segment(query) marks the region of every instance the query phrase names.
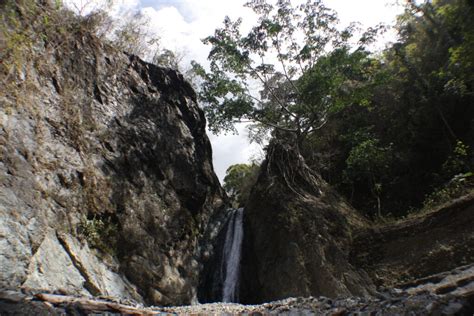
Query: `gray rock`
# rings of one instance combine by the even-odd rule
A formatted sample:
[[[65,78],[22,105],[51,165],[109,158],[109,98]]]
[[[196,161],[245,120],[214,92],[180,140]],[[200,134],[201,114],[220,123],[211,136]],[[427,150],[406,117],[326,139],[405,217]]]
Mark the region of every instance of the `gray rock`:
[[[90,295],[90,292],[85,288],[84,284],[86,280],[81,274],[57,238],[54,231],[50,231],[46,236],[38,249],[31,259],[28,269],[28,273],[25,281],[22,286],[28,289],[56,291],[80,295]]]
[[[225,195],[213,170],[210,143],[205,133],[204,112],[197,106],[195,92],[180,74],[170,69],[157,67],[105,45],[92,35],[86,32],[77,37],[75,33],[57,35],[69,37],[53,50],[40,39],[28,53],[32,57],[24,62],[21,73],[12,75],[0,95],[0,287],[17,288],[22,286],[53,291],[62,290],[70,294],[88,294],[132,298],[154,304],[183,304],[195,301],[203,247],[198,246],[211,217],[222,206]],[[36,26],[28,20],[20,20],[18,25],[26,24]]]
[[[96,295],[111,297],[119,297],[125,299],[130,299],[140,301],[142,300],[135,287],[129,283],[128,279],[113,271],[118,271],[119,265],[113,257],[109,257],[109,262],[105,262],[99,259],[99,256],[95,250],[89,248],[88,243],[81,243],[73,237],[67,234],[59,235],[60,243],[67,254],[71,259],[77,269],[86,280],[91,291]]]

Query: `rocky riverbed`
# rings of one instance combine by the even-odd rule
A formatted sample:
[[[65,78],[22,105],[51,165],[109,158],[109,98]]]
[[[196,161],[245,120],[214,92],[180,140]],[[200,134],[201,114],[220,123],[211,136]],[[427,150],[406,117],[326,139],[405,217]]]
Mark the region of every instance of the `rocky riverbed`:
[[[114,315],[121,314],[144,315],[265,315],[270,314],[293,315],[474,315],[474,265],[469,265],[448,272],[435,275],[390,289],[379,289],[378,294],[371,298],[354,297],[335,299],[324,297],[290,298],[257,305],[244,305],[232,303],[215,303],[173,307],[148,307],[129,301],[121,301],[108,298],[96,299],[55,294],[39,293],[23,293],[4,290],[0,292],[0,315],[78,315],[101,314]]]
[[[405,292],[394,291],[383,293],[379,298],[348,298],[335,300],[324,297],[292,298],[256,305],[244,305],[233,303],[214,303],[165,308],[123,304],[110,300],[89,299],[77,297],[47,294],[28,295],[19,293],[3,291],[0,295],[0,315],[117,315],[121,314],[132,315],[238,315],[242,314],[257,315],[277,314],[286,315],[472,315],[474,308],[472,296],[441,296],[428,293],[422,293],[412,296],[407,296]]]

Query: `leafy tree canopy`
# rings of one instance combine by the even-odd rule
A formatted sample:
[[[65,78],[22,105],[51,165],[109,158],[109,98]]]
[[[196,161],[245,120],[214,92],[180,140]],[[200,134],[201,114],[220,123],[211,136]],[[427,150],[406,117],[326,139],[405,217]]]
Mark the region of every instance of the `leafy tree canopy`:
[[[469,0],[438,0],[434,1],[408,1],[403,14],[399,16],[396,28],[399,34],[398,41],[388,47],[378,56],[373,56],[361,64],[361,72],[365,76],[358,81],[365,88],[356,90],[356,101],[340,110],[319,132],[307,139],[302,150],[307,162],[320,171],[325,179],[337,188],[357,208],[372,216],[390,213],[394,215],[405,214],[408,209],[421,207],[426,196],[433,192],[446,192],[443,188],[461,174],[468,174],[473,165],[473,157],[469,149],[474,145],[474,50],[470,48],[474,42],[474,3]],[[307,92],[317,91],[318,85],[310,84]]]
[[[200,95],[212,132],[232,131],[234,122],[250,121],[254,123],[252,134],[257,137],[276,131],[272,136],[296,142],[307,163],[316,170],[357,208],[370,216],[391,215],[405,215],[408,209],[421,207],[426,196],[433,192],[465,192],[465,190],[448,190],[442,189],[454,179],[463,179],[462,183],[470,183],[474,161],[470,148],[474,148],[474,3],[470,0],[443,0],[407,1],[404,13],[398,17],[398,40],[378,55],[371,54],[366,47],[384,27],[369,28],[360,39],[356,39],[359,29],[353,24],[344,29],[339,28],[336,14],[317,0],[294,6],[287,0],[278,0],[274,5],[264,0],[252,0],[246,5],[258,15],[257,23],[247,32],[242,32],[241,20],[232,21],[227,17],[222,27],[203,41],[211,46],[209,71],[195,62],[194,69],[202,81]],[[429,200],[442,200],[431,196]],[[451,193],[442,196],[452,197]]]
[[[322,1],[314,0],[294,7],[289,0],[279,0],[274,6],[263,0],[252,0],[245,5],[250,8],[258,15],[257,24],[246,34],[241,33],[241,19],[234,21],[226,17],[222,28],[217,29],[214,35],[206,38],[203,42],[212,46],[209,56],[210,64],[210,72],[206,71],[200,64],[193,63],[194,70],[202,79],[200,98],[204,105],[211,131],[235,131],[233,123],[249,121],[256,123],[255,127],[264,133],[275,129],[295,133],[299,141],[325,124],[330,113],[352,101],[351,97],[363,98],[359,82],[365,75],[362,65],[370,62],[364,46],[373,40],[378,28],[372,29],[365,33],[354,50],[350,44],[357,26],[353,24],[342,30],[337,27],[338,21],[336,13],[323,5]],[[311,89],[316,85],[317,89]]]

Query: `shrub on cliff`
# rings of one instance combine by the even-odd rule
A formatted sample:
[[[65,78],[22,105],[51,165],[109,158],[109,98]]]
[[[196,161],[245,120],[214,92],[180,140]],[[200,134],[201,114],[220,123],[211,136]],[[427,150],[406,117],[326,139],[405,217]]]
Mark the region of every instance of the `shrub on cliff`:
[[[248,199],[251,190],[257,179],[260,168],[257,164],[251,163],[253,164],[236,164],[232,165],[227,169],[223,187],[227,192],[232,202],[234,207],[244,207]]]
[[[179,61],[179,53],[172,52],[161,47],[159,37],[150,30],[149,19],[139,11],[126,12],[119,19],[109,16],[108,9],[114,1],[107,1],[108,5],[93,7],[87,11],[85,7],[73,9],[67,7],[60,1],[6,0],[0,3],[0,71],[4,77],[3,84],[14,81],[14,77],[21,74],[25,64],[33,59],[37,65],[46,64],[42,61],[44,50],[63,51],[75,47],[75,41],[86,35],[95,37],[99,42],[106,43],[115,49],[139,56],[144,59],[155,62],[161,62],[168,67],[177,68]]]

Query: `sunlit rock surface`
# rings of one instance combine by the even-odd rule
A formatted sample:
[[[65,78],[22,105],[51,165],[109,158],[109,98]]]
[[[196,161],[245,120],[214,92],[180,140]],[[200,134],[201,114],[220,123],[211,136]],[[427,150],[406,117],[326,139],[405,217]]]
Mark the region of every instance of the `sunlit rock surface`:
[[[42,44],[35,47],[38,55],[33,55],[16,79],[17,84],[0,93],[0,288],[33,288],[70,294],[118,296],[156,304],[185,304],[195,300],[201,256],[199,242],[211,215],[221,207],[223,193],[212,167],[211,146],[205,132],[205,118],[197,104],[194,91],[179,73],[143,62],[136,57],[116,51],[84,32],[57,50]]]

